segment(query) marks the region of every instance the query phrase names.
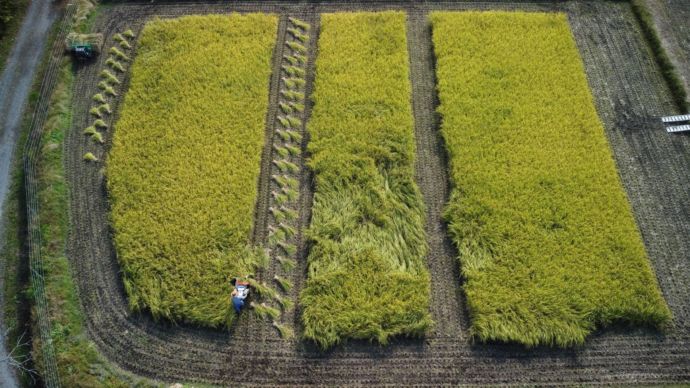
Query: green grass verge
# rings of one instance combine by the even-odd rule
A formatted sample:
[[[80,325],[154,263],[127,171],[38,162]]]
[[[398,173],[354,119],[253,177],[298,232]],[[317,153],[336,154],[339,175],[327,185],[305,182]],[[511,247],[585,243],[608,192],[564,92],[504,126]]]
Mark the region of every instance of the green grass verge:
[[[672,318],[661,294],[619,177],[602,126],[596,112],[578,52],[565,15],[515,12],[436,12],[431,15],[436,56],[442,132],[449,153],[453,188],[446,214],[453,239],[459,250],[472,334],[481,340],[515,341],[530,346],[543,344],[565,346],[581,343],[597,327],[621,321],[658,327]]]
[[[325,348],[349,338],[375,340],[384,344],[393,335],[422,335],[432,323],[429,312],[430,279],[424,260],[427,249],[423,227],[424,215],[421,195],[413,179],[415,146],[410,98],[411,94],[405,28],[405,14],[401,12],[326,14],[322,16],[317,73],[313,98],[315,105],[309,126],[311,137],[309,166],[315,175],[315,190],[311,225],[307,233],[312,245],[308,258],[308,279],[302,294],[304,336]]]
[[[45,291],[48,301],[50,319],[52,328],[51,335],[57,362],[61,385],[78,387],[105,386],[119,387],[134,386],[147,386],[147,382],[115,370],[108,362],[101,357],[93,343],[87,338],[83,315],[75,286],[64,250],[69,224],[68,213],[68,191],[64,175],[63,156],[63,146],[65,134],[70,128],[72,119],[71,112],[72,88],[74,77],[69,59],[65,58],[62,65],[56,87],[51,98],[48,118],[43,129],[42,146],[37,167],[37,174],[39,181],[38,199],[40,204],[41,252],[45,277]],[[38,370],[42,370],[40,337],[36,334],[34,338],[33,352]]]
[[[262,256],[249,246],[264,137],[272,54],[277,30],[277,16],[258,14],[233,16],[194,16],[149,22],[141,34],[137,56],[132,66],[132,78],[113,137],[113,144],[107,163],[108,187],[111,199],[115,243],[131,308],[135,310],[148,309],[155,316],[212,327],[231,325],[236,316],[230,304],[231,278],[254,272]]]
[[[663,76],[668,85],[673,99],[681,113],[685,113],[689,112],[690,106],[687,101],[688,96],[681,78],[678,74],[676,69],[666,52],[657,33],[652,15],[647,8],[644,2],[639,0],[631,0],[631,4],[633,12],[637,19],[644,35],[648,42]]]
[[[29,4],[29,0],[0,0],[0,73],[4,67],[7,57],[8,57],[14,42],[14,38],[18,32]]]

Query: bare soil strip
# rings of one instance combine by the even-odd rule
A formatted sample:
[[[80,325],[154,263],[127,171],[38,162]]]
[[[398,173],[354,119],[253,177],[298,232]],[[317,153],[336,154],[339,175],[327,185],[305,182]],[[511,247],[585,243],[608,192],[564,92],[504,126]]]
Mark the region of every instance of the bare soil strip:
[[[620,172],[664,294],[675,316],[675,326],[665,335],[636,330],[612,330],[593,336],[584,347],[570,350],[534,349],[529,351],[516,346],[469,344],[465,338],[461,299],[457,300],[457,286],[445,272],[458,266],[447,257],[429,260],[433,279],[439,283],[433,296],[435,317],[440,328],[425,340],[400,340],[384,348],[356,342],[323,354],[300,342],[287,342],[272,334],[257,342],[241,323],[229,333],[154,322],[149,316],[129,314],[108,224],[108,204],[102,175],[95,169],[85,169],[81,159],[87,141],[79,130],[87,124],[89,100],[100,63],[78,69],[75,95],[85,96],[75,103],[75,126],[66,140],[66,172],[71,191],[71,233],[66,246],[85,312],[89,334],[102,353],[117,365],[133,373],[168,381],[182,380],[221,383],[238,380],[248,384],[416,384],[420,385],[512,383],[543,384],[598,382],[611,384],[690,381],[690,238],[690,182],[686,179],[690,166],[690,137],[667,135],[655,118],[674,106],[627,4],[610,2],[526,3],[424,3],[417,6],[398,2],[353,3],[331,2],[308,4],[259,1],[224,4],[116,5],[105,8],[95,25],[110,40],[110,32],[123,30],[125,25],[137,30],[152,16],[170,17],[193,13],[262,12],[311,14],[350,10],[407,9],[411,14],[411,42],[421,36],[418,16],[431,9],[512,9],[567,12]],[[415,63],[429,53],[429,41],[425,49],[410,48],[413,69],[422,69],[418,80],[413,80],[413,96],[430,96],[429,64]],[[434,103],[415,104],[417,130],[436,129],[430,116]],[[308,224],[309,204],[309,176],[302,176],[301,213],[302,225]],[[419,180],[430,210],[445,200],[442,192],[435,201],[428,199],[430,184],[443,181],[442,177],[426,182]],[[436,149],[432,141],[428,147],[418,143],[419,151]],[[440,153],[427,156],[440,158],[436,168],[444,169]],[[430,239],[442,236],[441,232],[430,234]],[[417,141],[435,138],[421,135]],[[417,171],[426,171],[420,163]]]
[[[412,84],[412,103],[415,120],[415,132],[417,151],[415,166],[416,180],[423,195],[426,208],[427,218],[425,227],[429,249],[427,260],[432,276],[432,289],[431,310],[435,325],[435,336],[459,337],[464,339],[467,326],[467,319],[459,286],[460,280],[458,255],[449,238],[442,216],[449,194],[449,183],[444,143],[439,131],[439,118],[436,112],[438,101],[436,90],[435,67],[431,36],[431,27],[426,12],[414,10],[408,13],[407,33],[410,62],[410,76]]]
[[[688,101],[690,104],[690,22],[690,7],[686,0],[646,0],[647,7],[653,17],[655,25],[665,49],[670,58],[684,82],[686,92],[688,93]]]

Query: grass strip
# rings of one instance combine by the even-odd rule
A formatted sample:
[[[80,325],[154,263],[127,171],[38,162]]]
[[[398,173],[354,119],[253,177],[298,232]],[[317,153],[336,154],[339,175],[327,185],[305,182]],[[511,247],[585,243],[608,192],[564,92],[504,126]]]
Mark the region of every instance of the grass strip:
[[[529,346],[544,345],[568,346],[581,343],[597,327],[621,321],[636,324],[658,326],[670,321],[671,314],[662,297],[636,225],[590,93],[579,54],[564,14],[505,12],[434,12],[431,16],[436,55],[442,132],[450,158],[452,193],[445,215],[453,239],[459,250],[471,323],[471,334],[481,340],[515,341]]]
[[[119,120],[115,126],[112,148],[107,163],[108,186],[112,207],[111,217],[115,232],[115,243],[131,308],[135,310],[148,309],[155,316],[212,327],[231,325],[236,316],[230,306],[231,278],[252,273],[263,256],[249,246],[257,189],[264,135],[272,54],[277,30],[277,17],[263,14],[233,15],[194,16],[148,22],[140,36],[137,57],[132,66],[132,77]]]
[[[631,5],[633,12],[639,23],[644,36],[648,42],[655,59],[668,86],[675,104],[682,113],[689,113],[690,106],[687,101],[688,96],[681,78],[678,74],[677,70],[668,56],[657,33],[653,18],[643,1],[637,0],[632,0]]]
[[[424,260],[427,250],[423,228],[424,214],[421,195],[413,179],[415,151],[404,12],[383,12],[377,13],[326,14],[322,18],[314,96],[314,109],[309,126],[311,137],[309,166],[315,175],[315,190],[311,224],[307,232],[312,245],[308,258],[308,279],[300,298],[303,308],[304,336],[325,348],[349,338],[375,340],[385,344],[394,335],[418,336],[424,333],[431,323],[429,311],[430,279]]]

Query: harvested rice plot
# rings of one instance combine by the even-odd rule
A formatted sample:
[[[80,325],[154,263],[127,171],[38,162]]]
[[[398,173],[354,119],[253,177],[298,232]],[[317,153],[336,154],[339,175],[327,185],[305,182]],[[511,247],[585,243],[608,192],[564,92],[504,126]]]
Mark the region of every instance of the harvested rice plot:
[[[108,188],[112,206],[111,220],[115,230],[114,239],[131,308],[135,310],[147,309],[155,316],[212,327],[230,325],[235,318],[229,304],[230,278],[253,272],[263,259],[249,244],[253,218],[264,133],[272,55],[277,29],[277,17],[261,14],[237,15],[228,16],[192,16],[169,20],[156,20],[147,24],[142,33],[132,71],[131,82],[115,132],[107,166]]]
[[[325,348],[348,339],[364,339],[386,343],[392,335],[421,336],[431,324],[429,310],[430,278],[424,262],[427,247],[423,230],[424,215],[421,195],[413,179],[415,146],[410,98],[410,88],[404,12],[383,12],[379,13],[322,14],[316,71],[313,112],[308,127],[311,137],[308,149],[311,155],[309,166],[314,173],[315,187],[311,224],[307,233],[312,245],[308,258],[308,278],[300,298],[303,309],[304,336]]]
[[[453,189],[446,212],[450,233],[459,250],[472,334],[482,340],[514,341],[530,346],[546,344],[564,346],[582,343],[595,328],[619,321],[656,327],[670,320],[670,312],[662,298],[633,217],[591,97],[578,52],[564,14],[486,12],[436,12],[431,15],[437,64],[442,132],[450,158]]]

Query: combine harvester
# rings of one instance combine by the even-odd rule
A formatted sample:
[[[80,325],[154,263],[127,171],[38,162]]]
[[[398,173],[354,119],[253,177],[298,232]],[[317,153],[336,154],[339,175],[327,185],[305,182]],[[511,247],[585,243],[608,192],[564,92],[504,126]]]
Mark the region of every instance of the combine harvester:
[[[690,113],[685,115],[681,115],[661,117],[662,122],[666,125],[666,129],[668,133],[685,132],[690,131]]]
[[[103,43],[103,38],[102,34],[94,33],[96,34],[81,34],[73,32],[68,34],[65,40],[65,49],[77,60],[83,61],[92,59],[100,53]]]

